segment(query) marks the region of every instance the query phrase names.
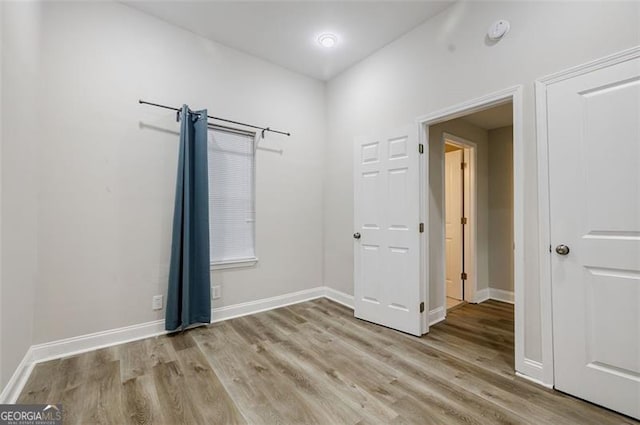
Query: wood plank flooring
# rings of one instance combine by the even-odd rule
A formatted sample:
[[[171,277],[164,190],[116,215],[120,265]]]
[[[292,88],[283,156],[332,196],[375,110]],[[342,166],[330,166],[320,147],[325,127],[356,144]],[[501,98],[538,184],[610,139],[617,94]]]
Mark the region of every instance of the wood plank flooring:
[[[514,375],[513,342],[513,309],[511,305],[491,301],[476,305],[465,305],[450,312],[446,321],[433,327],[427,336],[417,338],[353,318],[353,311],[324,298],[275,310],[194,329],[175,335],[146,339],[36,365],[19,399],[19,403],[63,403],[66,425],[79,424],[382,424],[631,424],[637,422],[580,400],[533,384]]]

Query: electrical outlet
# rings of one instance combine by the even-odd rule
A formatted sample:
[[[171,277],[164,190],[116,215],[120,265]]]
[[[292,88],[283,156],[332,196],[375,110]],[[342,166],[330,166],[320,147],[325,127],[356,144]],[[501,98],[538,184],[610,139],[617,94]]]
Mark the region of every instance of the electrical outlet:
[[[216,286],[212,286],[212,298],[213,300],[222,298],[221,297],[221,286],[219,285],[214,285]]]
[[[152,309],[155,310],[161,310],[163,307],[163,295],[157,295],[152,297]]]

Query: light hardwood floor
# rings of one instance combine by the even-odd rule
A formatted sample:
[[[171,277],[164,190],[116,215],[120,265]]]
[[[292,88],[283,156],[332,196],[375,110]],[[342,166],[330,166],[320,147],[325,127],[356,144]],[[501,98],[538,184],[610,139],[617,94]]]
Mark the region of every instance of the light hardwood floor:
[[[321,299],[254,315],[226,321],[175,335],[146,339],[37,365],[20,397],[20,403],[63,403],[66,424],[475,424],[632,424],[633,420],[555,391],[545,389],[513,375],[513,309],[510,305],[492,301],[477,305],[465,305],[449,313],[446,321],[433,327],[427,336],[416,338],[353,318],[353,311],[327,300]]]
[[[464,303],[464,301],[453,298],[447,296],[446,299],[447,310],[449,311],[451,309],[455,308]]]

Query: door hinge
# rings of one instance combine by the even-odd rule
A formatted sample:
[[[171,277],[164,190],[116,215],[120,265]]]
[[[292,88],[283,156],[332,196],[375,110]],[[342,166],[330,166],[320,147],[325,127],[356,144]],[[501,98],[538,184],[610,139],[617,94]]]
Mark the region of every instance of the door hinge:
[[[462,217],[461,220],[461,224],[466,225],[467,223],[467,219],[466,217]]]
[[[424,152],[424,146],[421,142],[418,146],[418,152],[421,154],[425,153]]]
[[[420,223],[419,226],[419,232],[422,233],[424,232],[424,223]]]
[[[463,170],[467,167],[467,163],[466,162],[462,162],[461,165],[461,169],[463,169]]]
[[[423,313],[425,309],[425,303],[423,302],[421,302],[419,306],[420,313]]]
[[[462,272],[461,275],[461,280],[467,280],[468,277],[466,272]]]

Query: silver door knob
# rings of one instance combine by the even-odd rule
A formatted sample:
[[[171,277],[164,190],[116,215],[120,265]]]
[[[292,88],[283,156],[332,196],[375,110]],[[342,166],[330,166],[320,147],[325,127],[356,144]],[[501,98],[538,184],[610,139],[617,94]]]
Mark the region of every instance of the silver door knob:
[[[556,253],[560,255],[566,255],[570,252],[570,248],[562,243],[555,248]]]
[[[361,237],[360,233],[354,233],[353,237],[356,239],[360,239]]]

